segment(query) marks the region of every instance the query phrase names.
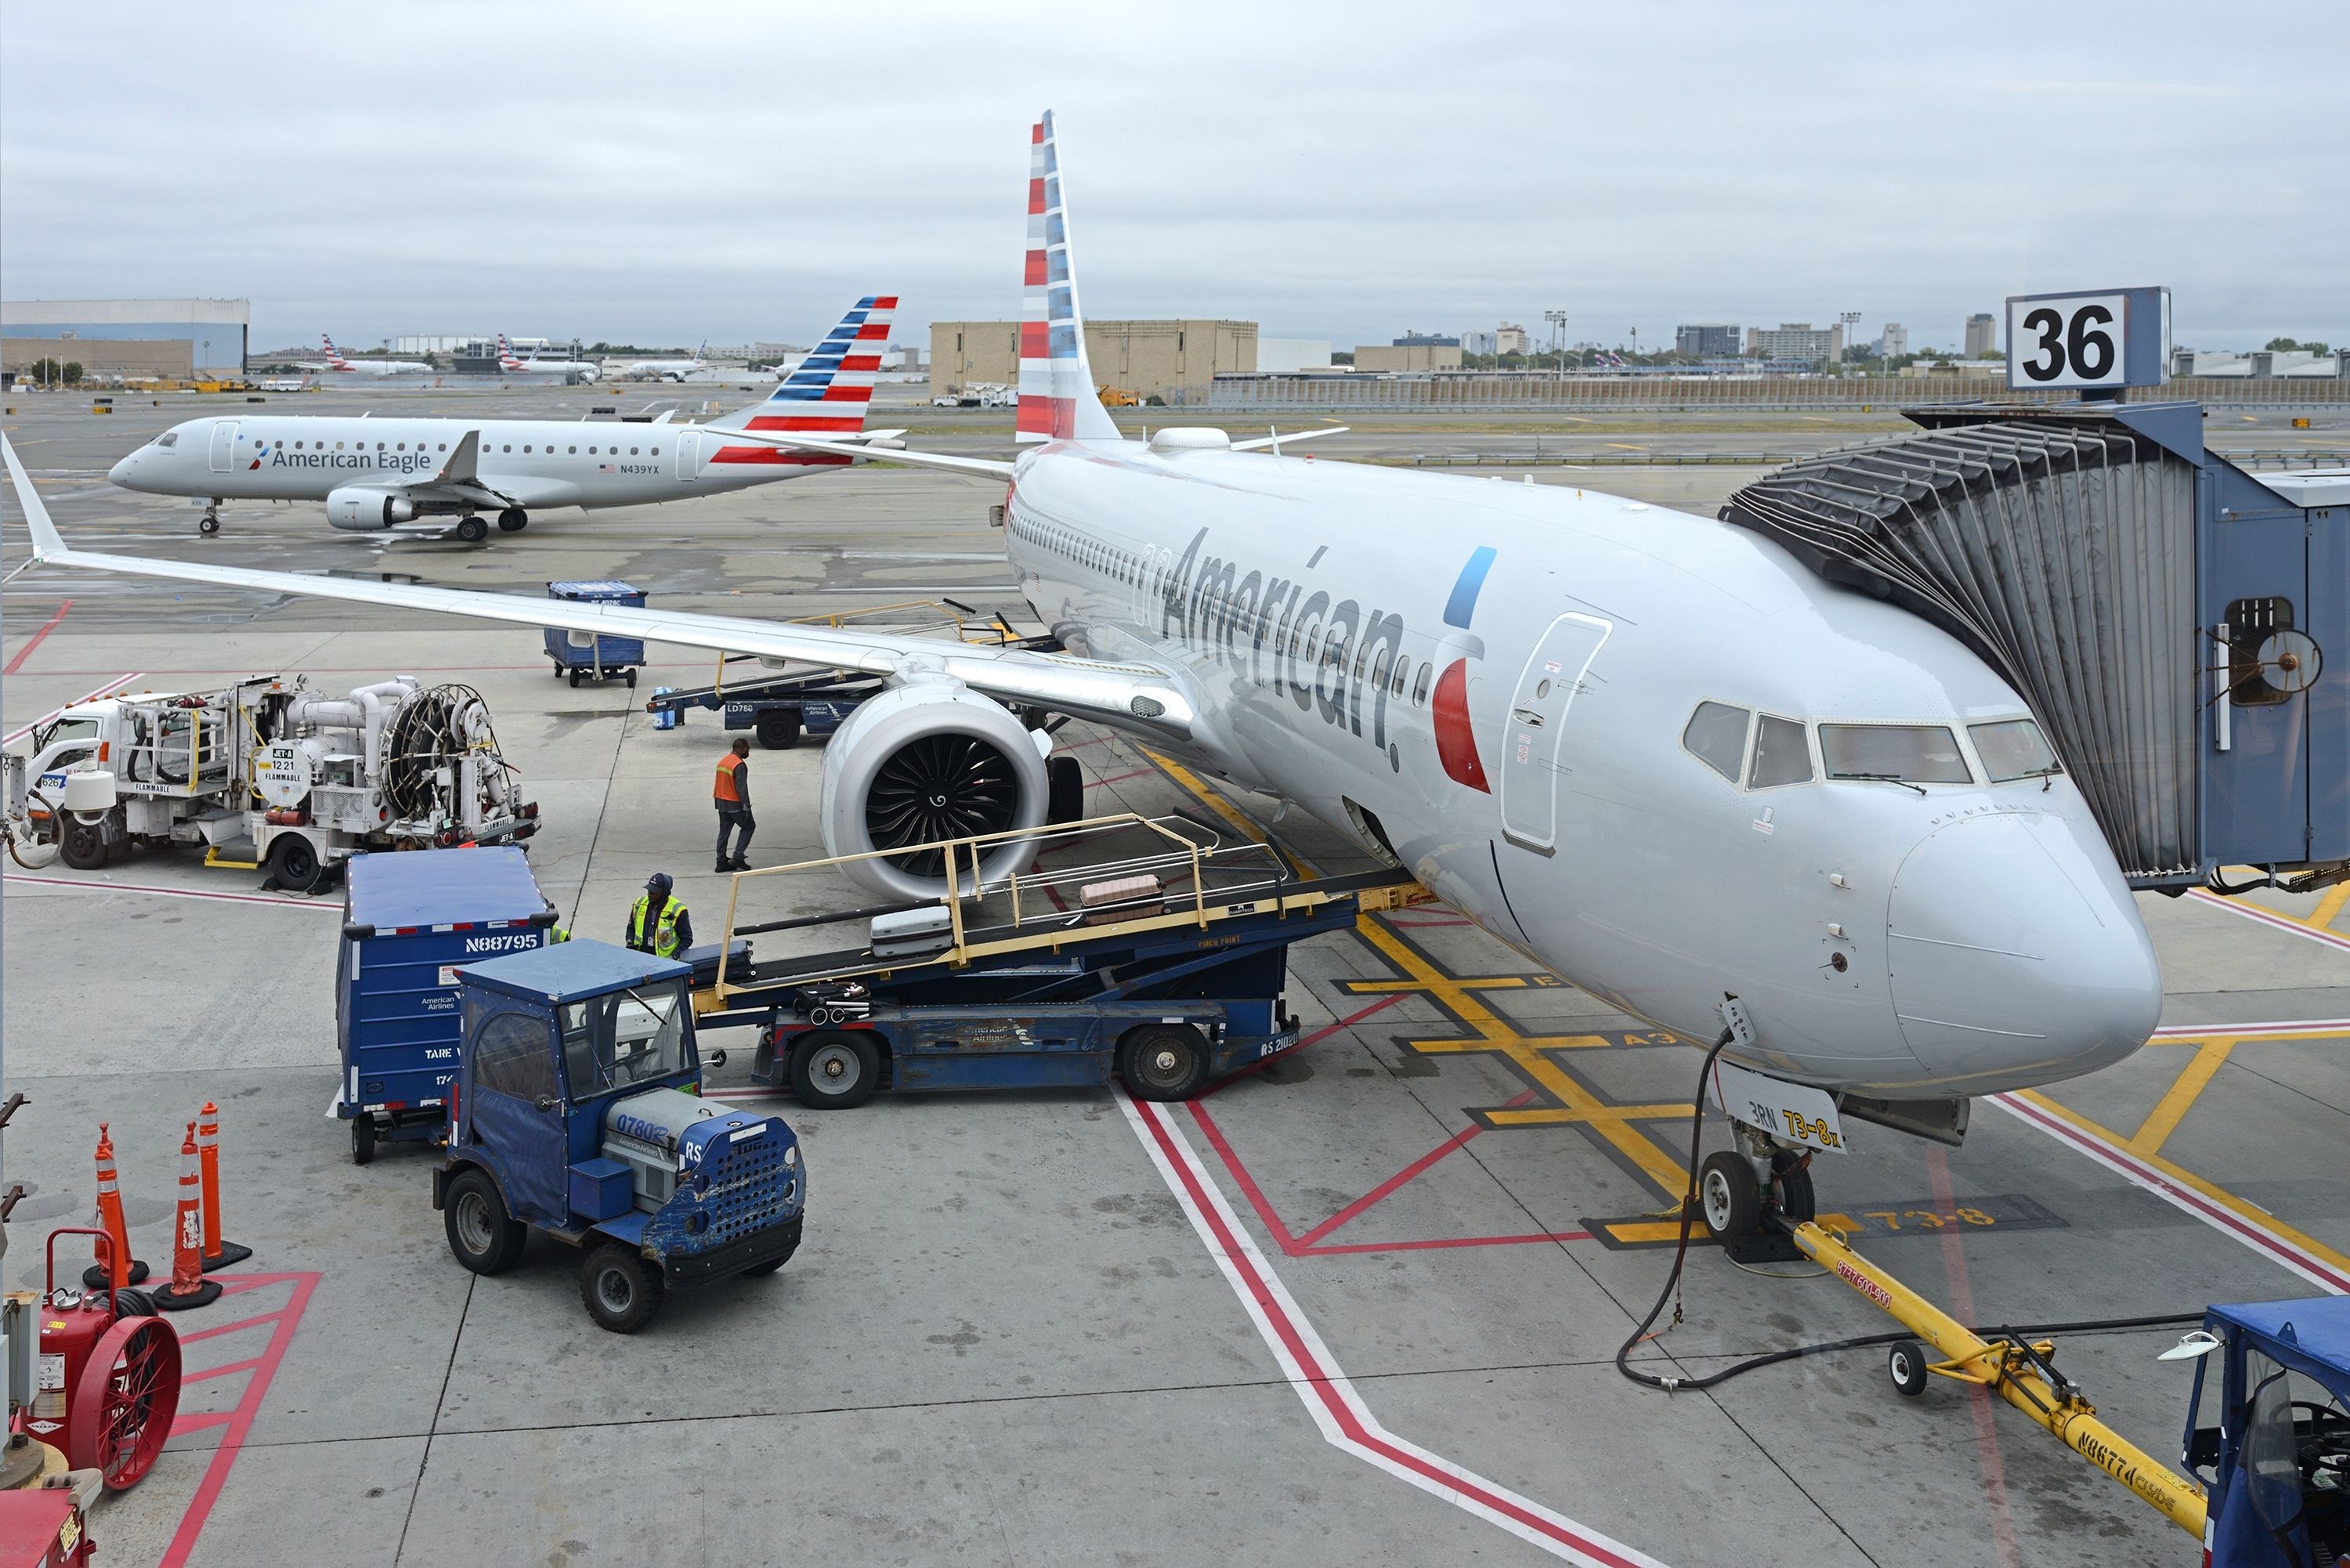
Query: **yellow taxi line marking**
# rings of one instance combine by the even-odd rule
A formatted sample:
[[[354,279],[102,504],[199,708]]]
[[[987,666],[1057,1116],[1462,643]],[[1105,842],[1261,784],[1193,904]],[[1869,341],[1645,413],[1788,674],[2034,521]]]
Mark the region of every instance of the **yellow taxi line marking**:
[[[2263,1230],[2319,1259],[2332,1268],[2350,1273],[2350,1258],[2289,1225],[2272,1212],[2241,1198],[2158,1154],[2133,1154],[2133,1158],[2224,1208],[2258,1229]],[[2129,1151],[2129,1139],[2048,1097],[2042,1091],[2027,1089],[2013,1092],[2013,1096],[2055,1116],[2118,1151]]]
[[[1534,1050],[1606,1048],[1616,1046],[1617,1042],[1598,1034],[1549,1036],[1516,1036],[1521,1043]],[[1425,1054],[1459,1054],[1485,1051],[1492,1047],[1482,1038],[1462,1038],[1455,1036],[1437,1039],[1412,1039],[1406,1042],[1413,1050]]]
[[[1613,1107],[1596,1099],[1543,1054],[1539,1041],[1521,1036],[1475,998],[1464,983],[1436,970],[1374,917],[1358,917],[1357,932],[1411,982],[1409,989],[1433,997],[1473,1033],[1474,1038],[1443,1041],[1443,1048],[1458,1051],[1491,1051],[1506,1056],[1558,1103],[1544,1109],[1548,1122],[1588,1125],[1669,1197],[1684,1193],[1689,1177],[1679,1162],[1631,1124],[1631,1113],[1686,1116],[1690,1107]],[[1253,840],[1263,843],[1264,832],[1192,771],[1146,747],[1143,753],[1180,785]]]
[[[2327,929],[2343,911],[2345,904],[2350,904],[2350,882],[2345,882],[2324,895],[2316,907],[2307,918],[2305,923],[2320,929]]]
[[[1423,991],[1428,987],[1423,981],[1383,979],[1347,980],[1341,984],[1352,995]],[[1526,989],[1530,983],[1523,976],[1493,976],[1490,977],[1459,977],[1452,982],[1471,989]]]
[[[1486,1114],[1489,1121],[1494,1127],[1576,1124],[1595,1124],[1613,1120],[1687,1119],[1691,1106],[1685,1102],[1648,1105],[1620,1105],[1573,1110],[1540,1107],[1496,1110]]]
[[[2204,1043],[2180,1072],[2126,1146],[2133,1152],[2144,1157],[2158,1153],[2230,1055],[2236,1042],[2226,1037]]]

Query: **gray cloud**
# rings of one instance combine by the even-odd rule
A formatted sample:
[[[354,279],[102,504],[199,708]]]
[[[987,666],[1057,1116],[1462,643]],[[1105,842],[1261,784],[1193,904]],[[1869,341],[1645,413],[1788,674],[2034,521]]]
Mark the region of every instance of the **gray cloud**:
[[[860,292],[901,293],[904,322],[1015,312],[1027,122],[1044,106],[1059,112],[1086,308],[1094,316],[1228,315],[1343,343],[1568,311],[1573,336],[1659,342],[1680,319],[1905,321],[1916,344],[1950,342],[1963,317],[2012,291],[2168,282],[2180,342],[2238,347],[2280,332],[2350,340],[2348,130],[2321,64],[2350,56],[2342,9],[2012,5],[1966,8],[1401,5],[1156,7],[773,6],[28,7],[0,12],[0,275],[10,297],[204,294],[251,296],[256,345],[470,329],[672,342],[812,336]]]

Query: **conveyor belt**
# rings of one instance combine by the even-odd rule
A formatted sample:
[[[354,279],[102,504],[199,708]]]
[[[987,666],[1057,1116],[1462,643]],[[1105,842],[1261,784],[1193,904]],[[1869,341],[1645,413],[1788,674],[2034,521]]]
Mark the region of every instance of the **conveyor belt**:
[[[2006,418],[2012,410],[1971,410],[1907,441],[1797,462],[1737,493],[1720,515],[1778,541],[1826,580],[1905,607],[1960,638],[2020,691],[2083,793],[2128,877],[2146,879],[2194,872],[2199,864],[2196,758],[2199,651],[2194,599],[2196,467],[2108,415],[2083,412]],[[1910,417],[1939,424],[1932,410]]]

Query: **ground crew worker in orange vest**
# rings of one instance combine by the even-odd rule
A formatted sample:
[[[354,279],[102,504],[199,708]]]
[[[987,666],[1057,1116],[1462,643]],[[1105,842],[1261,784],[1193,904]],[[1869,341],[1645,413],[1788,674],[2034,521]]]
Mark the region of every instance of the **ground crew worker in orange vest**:
[[[736,738],[729,753],[718,763],[713,789],[713,802],[719,817],[715,869],[718,873],[748,870],[747,849],[755,825],[748,792],[747,760],[751,743],[747,738]],[[730,832],[736,835],[733,856],[728,849]]]

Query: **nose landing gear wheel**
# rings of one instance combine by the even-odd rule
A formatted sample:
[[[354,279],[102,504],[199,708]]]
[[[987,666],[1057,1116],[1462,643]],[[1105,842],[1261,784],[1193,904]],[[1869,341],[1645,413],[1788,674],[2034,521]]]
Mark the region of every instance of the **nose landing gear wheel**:
[[[455,537],[460,541],[470,544],[479,542],[486,537],[487,526],[484,520],[478,516],[469,515],[460,520],[454,529]]]
[[[198,527],[200,535],[208,536],[215,535],[220,531],[221,520],[215,513],[207,511],[200,517]]]
[[[1708,1157],[1700,1168],[1699,1189],[1701,1213],[1710,1235],[1718,1241],[1752,1235],[1758,1230],[1762,1210],[1762,1191],[1751,1164],[1744,1156],[1725,1150]]]

